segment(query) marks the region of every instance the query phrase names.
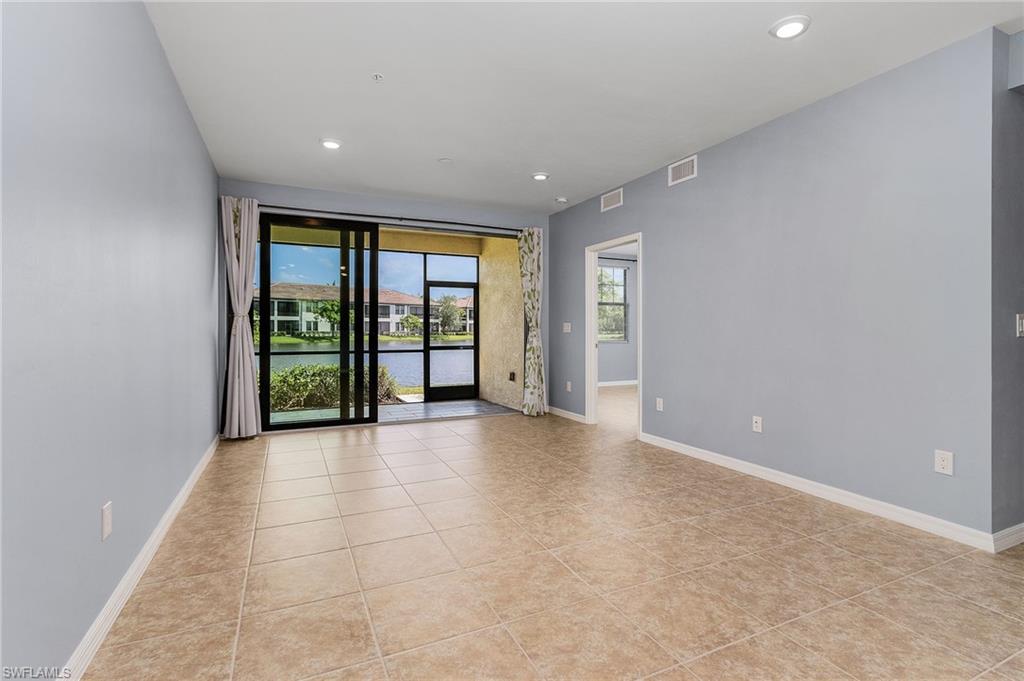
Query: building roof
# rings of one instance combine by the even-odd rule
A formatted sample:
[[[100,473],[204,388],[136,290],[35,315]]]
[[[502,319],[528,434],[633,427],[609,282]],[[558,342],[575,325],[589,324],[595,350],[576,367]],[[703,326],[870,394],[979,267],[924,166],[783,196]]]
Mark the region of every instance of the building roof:
[[[338,300],[340,293],[339,286],[277,282],[271,284],[271,298],[281,300],[313,300],[317,301],[332,300]],[[423,305],[423,297],[381,287],[378,291],[378,304],[417,305]],[[469,308],[473,307],[471,295],[456,300],[457,307],[464,308]],[[364,302],[369,300],[369,290],[364,288]],[[258,287],[253,294],[259,299],[260,291]]]

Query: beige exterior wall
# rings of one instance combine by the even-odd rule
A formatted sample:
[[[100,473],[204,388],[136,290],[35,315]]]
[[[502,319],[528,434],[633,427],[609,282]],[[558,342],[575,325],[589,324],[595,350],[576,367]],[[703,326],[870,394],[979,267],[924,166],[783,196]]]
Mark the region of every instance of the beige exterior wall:
[[[522,407],[524,356],[524,313],[519,270],[517,243],[514,239],[483,237],[480,258],[480,309],[478,330],[480,346],[480,398],[518,410]],[[515,372],[515,382],[508,380],[509,372]]]
[[[480,237],[445,234],[435,234],[414,230],[404,230],[381,225],[379,236],[379,248],[386,250],[398,250],[418,252],[442,253],[480,256],[482,251],[482,243],[485,239]]]

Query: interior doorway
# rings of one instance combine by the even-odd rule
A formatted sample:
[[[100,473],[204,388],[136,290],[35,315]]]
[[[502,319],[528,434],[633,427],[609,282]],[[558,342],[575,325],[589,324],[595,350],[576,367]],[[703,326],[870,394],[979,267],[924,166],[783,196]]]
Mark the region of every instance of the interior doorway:
[[[613,430],[636,434],[642,431],[642,287],[641,234],[635,233],[587,247],[585,272],[587,297],[586,326],[586,394],[585,417],[587,423],[598,424]]]

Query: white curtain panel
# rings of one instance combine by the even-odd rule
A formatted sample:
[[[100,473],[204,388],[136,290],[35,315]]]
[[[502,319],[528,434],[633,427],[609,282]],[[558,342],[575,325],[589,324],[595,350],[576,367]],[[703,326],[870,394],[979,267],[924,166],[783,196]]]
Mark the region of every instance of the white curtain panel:
[[[221,196],[222,230],[232,317],[229,341],[225,420],[223,434],[227,438],[247,438],[259,434],[261,421],[252,331],[249,321],[249,314],[254,294],[255,255],[259,231],[258,202],[253,199]]]
[[[518,237],[519,258],[527,332],[525,359],[523,413],[532,416],[540,416],[546,413],[545,373],[541,329],[542,279],[542,232],[540,228],[531,227],[523,230]]]

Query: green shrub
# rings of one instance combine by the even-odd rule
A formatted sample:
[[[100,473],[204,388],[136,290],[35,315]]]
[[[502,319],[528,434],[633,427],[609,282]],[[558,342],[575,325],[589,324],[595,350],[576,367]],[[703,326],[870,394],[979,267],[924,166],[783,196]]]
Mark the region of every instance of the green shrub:
[[[338,365],[324,364],[310,364],[308,365],[296,365],[271,372],[270,398],[272,411],[287,411],[305,409],[325,409],[338,408],[340,404],[340,371]],[[378,403],[396,402],[398,389],[397,382],[385,366],[378,366]],[[349,371],[349,407],[354,404],[354,372]],[[369,387],[369,369],[364,367],[364,386]],[[364,393],[364,404],[367,399]]]

